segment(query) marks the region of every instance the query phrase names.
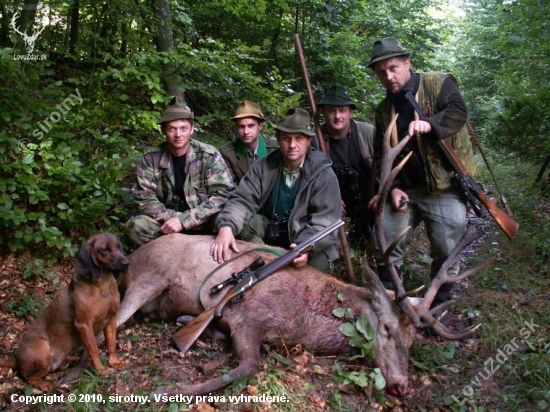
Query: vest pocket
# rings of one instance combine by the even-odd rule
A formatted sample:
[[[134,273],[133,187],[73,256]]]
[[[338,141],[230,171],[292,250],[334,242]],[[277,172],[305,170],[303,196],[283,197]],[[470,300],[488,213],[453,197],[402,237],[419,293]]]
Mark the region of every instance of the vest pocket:
[[[452,186],[451,179],[455,172],[447,169],[447,163],[445,159],[439,158],[433,158],[429,160],[428,173],[428,190],[431,194],[437,191],[442,191],[448,189]]]

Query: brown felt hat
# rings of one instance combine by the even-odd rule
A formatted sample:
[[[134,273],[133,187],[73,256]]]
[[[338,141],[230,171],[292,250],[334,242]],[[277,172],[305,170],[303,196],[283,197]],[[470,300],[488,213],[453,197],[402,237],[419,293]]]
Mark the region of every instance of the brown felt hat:
[[[263,122],[265,118],[259,106],[255,103],[251,101],[245,100],[239,104],[235,116],[232,117],[231,120],[237,120],[243,118],[249,117],[253,117]]]
[[[395,37],[387,37],[382,39],[374,41],[371,58],[367,66],[372,68],[373,63],[391,58],[400,56],[409,57],[410,53],[405,49],[402,46]]]
[[[161,119],[157,123],[158,125],[168,122],[181,119],[194,119],[193,113],[189,107],[184,100],[180,97],[173,97],[168,106]]]
[[[310,137],[315,136],[315,132],[311,131],[309,126],[310,120],[310,115],[306,110],[299,108],[294,109],[290,109],[287,111],[285,119],[278,123],[275,129],[281,131],[289,133],[301,133]]]

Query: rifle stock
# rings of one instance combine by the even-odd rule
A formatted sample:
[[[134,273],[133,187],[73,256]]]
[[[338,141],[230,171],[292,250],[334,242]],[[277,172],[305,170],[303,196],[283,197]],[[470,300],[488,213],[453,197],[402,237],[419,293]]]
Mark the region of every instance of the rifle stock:
[[[482,216],[481,210],[475,199],[480,201],[486,208],[492,217],[510,240],[514,238],[520,225],[516,221],[499,208],[496,200],[485,196],[482,186],[472,178],[464,164],[451,145],[448,139],[437,140],[438,145],[448,160],[456,175],[457,180],[467,200],[472,206],[477,216]],[[407,100],[423,121],[428,118],[410,91],[405,94]]]
[[[238,295],[234,289],[230,289],[216,306],[207,309],[194,319],[176,332],[172,337],[172,341],[178,350],[183,353],[187,352],[194,343],[202,334],[215,318],[215,314],[218,310],[222,311],[225,306]]]
[[[235,286],[225,294],[221,301],[214,306],[204,311],[197,317],[179,330],[173,335],[172,340],[174,344],[180,352],[186,352],[206,329],[213,320],[218,319],[222,317],[225,306],[234,299],[241,296],[254,285],[280,270],[289,264],[300,255],[314,248],[315,243],[343,225],[343,220],[338,220],[316,234],[301,243],[291,250],[264,266],[247,275]]]

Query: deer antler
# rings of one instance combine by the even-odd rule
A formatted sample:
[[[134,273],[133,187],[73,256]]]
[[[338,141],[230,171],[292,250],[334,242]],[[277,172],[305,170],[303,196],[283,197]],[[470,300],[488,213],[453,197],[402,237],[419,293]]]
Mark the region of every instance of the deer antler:
[[[443,314],[436,319],[433,315],[449,307],[456,302],[452,300],[445,302],[431,309],[429,309],[436,296],[438,290],[444,284],[455,283],[477,273],[495,261],[496,256],[489,257],[473,268],[467,270],[456,276],[449,276],[448,272],[449,268],[463,249],[477,239],[480,235],[473,226],[469,226],[461,241],[456,245],[439,270],[437,274],[432,280],[424,296],[424,299],[419,303],[413,304],[406,299],[402,300],[399,304],[402,309],[411,319],[416,327],[420,329],[427,328],[432,328],[441,337],[452,340],[462,339],[471,335],[481,326],[481,324],[475,325],[459,332],[453,332],[438,321],[445,315]]]
[[[404,295],[405,291],[394,265],[389,262],[390,254],[399,242],[406,234],[410,230],[410,226],[396,238],[388,248],[384,232],[384,208],[392,185],[396,177],[412,154],[410,152],[394,169],[393,164],[405,145],[410,141],[411,137],[409,134],[394,147],[391,147],[390,140],[392,130],[398,118],[398,114],[396,114],[385,132],[383,143],[383,152],[380,176],[381,185],[378,196],[379,196],[375,214],[375,231],[378,245],[383,257],[386,267],[392,278],[392,282],[396,289],[396,296]]]
[[[390,273],[396,294],[395,301],[403,311],[411,320],[417,329],[432,328],[441,338],[453,340],[462,339],[473,334],[481,325],[475,325],[458,332],[452,331],[439,322],[446,312],[437,317],[433,315],[451,306],[456,301],[447,301],[431,309],[430,308],[440,287],[444,284],[455,283],[472,275],[485,268],[495,260],[496,256],[486,259],[474,268],[468,270],[457,276],[449,276],[448,271],[450,267],[464,248],[480,236],[473,226],[469,227],[461,240],[452,251],[443,264],[420,302],[409,298],[424,287],[422,287],[410,292],[406,292],[395,266],[391,263],[390,254],[399,242],[411,228],[409,227],[394,240],[388,248],[383,227],[384,217],[384,209],[390,190],[395,179],[412,153],[408,154],[397,166],[393,167],[395,160],[403,148],[412,137],[408,134],[397,146],[391,147],[390,138],[397,119],[396,115],[387,129],[383,141],[383,155],[380,176],[381,186],[375,214],[376,230],[376,238],[386,266],[386,270]]]

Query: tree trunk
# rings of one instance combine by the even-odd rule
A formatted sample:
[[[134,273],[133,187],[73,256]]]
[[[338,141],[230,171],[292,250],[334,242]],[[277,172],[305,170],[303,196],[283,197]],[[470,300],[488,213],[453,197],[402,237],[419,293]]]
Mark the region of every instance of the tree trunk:
[[[75,50],[78,40],[79,13],[79,0],[74,0],[74,1],[71,7],[70,15],[69,50],[71,54],[74,54]]]
[[[158,52],[170,52],[174,47],[174,43],[172,27],[170,6],[166,0],[154,0],[153,7],[157,25],[157,34],[152,36]],[[176,68],[169,64],[165,64],[163,68],[165,90],[171,95],[184,98],[182,91],[177,83]]]

